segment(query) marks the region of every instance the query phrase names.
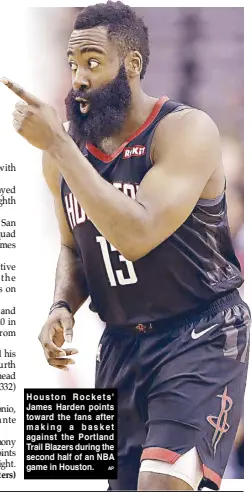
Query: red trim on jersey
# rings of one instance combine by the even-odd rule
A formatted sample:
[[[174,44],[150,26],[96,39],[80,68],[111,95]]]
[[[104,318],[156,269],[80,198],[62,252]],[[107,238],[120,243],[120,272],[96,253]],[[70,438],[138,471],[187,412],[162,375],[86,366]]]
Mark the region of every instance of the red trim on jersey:
[[[151,447],[149,448],[145,448],[142,453],[141,457],[141,461],[145,460],[146,459],[164,461],[169,463],[170,464],[174,464],[178,459],[181,455],[177,453],[170,450],[168,450],[164,448],[155,447]]]
[[[219,488],[221,484],[222,478],[215,472],[209,468],[205,465],[203,463],[203,475],[205,478],[210,480],[215,483],[218,487]]]
[[[87,143],[86,146],[87,150],[97,158],[105,163],[108,163],[115,159],[129,143],[143,132],[154,120],[160,111],[165,102],[169,99],[167,96],[164,96],[158,100],[155,105],[152,111],[145,122],[139,127],[139,129],[130,136],[127,141],[122,144],[116,151],[109,155],[98,149],[91,143]]]
[[[154,447],[145,448],[142,453],[141,457],[141,461],[146,460],[144,459],[157,460],[167,462],[170,464],[175,464],[176,462],[182,455],[170,450],[164,448]],[[217,485],[218,489],[220,487],[222,479],[220,475],[211,469],[206,466],[207,465],[202,464],[204,478],[210,480]]]

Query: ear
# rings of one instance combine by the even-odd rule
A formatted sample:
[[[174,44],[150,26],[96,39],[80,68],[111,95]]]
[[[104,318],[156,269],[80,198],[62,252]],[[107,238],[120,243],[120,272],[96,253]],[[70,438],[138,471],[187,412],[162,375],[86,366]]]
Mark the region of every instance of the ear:
[[[133,78],[137,76],[140,76],[142,69],[143,62],[141,53],[138,51],[132,51],[126,56],[125,61],[125,67],[129,78]]]

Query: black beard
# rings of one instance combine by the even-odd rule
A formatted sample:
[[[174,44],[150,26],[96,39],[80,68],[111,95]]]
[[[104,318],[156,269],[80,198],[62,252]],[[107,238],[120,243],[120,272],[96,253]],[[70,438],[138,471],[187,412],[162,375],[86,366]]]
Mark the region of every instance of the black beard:
[[[71,89],[65,101],[66,106],[67,118],[70,123],[69,129],[69,133],[78,146],[81,146],[88,142],[98,146],[104,138],[109,137],[120,131],[125,120],[126,115],[131,102],[131,92],[124,65],[122,65],[116,77],[109,83],[101,88],[85,92],[81,90],[75,90]],[[87,114],[80,113],[80,102],[75,100],[76,96],[87,100],[90,106]]]

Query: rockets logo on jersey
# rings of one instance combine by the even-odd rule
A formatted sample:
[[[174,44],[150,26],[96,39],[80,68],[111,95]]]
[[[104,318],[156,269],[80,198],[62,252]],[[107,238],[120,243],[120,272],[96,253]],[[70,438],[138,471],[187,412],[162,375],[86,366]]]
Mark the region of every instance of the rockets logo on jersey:
[[[72,229],[81,224],[85,222],[89,219],[83,209],[79,204],[72,192],[66,194],[64,198],[68,219]],[[135,200],[137,191],[140,185],[130,183],[114,182],[113,184],[117,189],[122,191],[126,195]]]
[[[142,145],[136,145],[134,146],[125,148],[123,152],[123,159],[127,159],[133,157],[140,157],[146,154],[146,147]]]

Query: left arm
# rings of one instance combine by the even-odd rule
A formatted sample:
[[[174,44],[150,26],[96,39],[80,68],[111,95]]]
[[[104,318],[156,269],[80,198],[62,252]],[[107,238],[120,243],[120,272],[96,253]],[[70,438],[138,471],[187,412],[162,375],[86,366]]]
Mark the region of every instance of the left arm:
[[[33,145],[47,152],[58,167],[79,203],[101,234],[121,252],[125,258],[134,261],[144,256],[160,244],[182,225],[191,213],[202,193],[209,179],[220,164],[221,156],[219,133],[211,118],[201,111],[193,110],[183,114],[174,113],[163,119],[156,129],[154,138],[153,167],[145,176],[141,183],[135,200],[132,200],[103,179],[82,154],[65,130],[59,117],[54,109],[36,98],[14,83],[6,79],[1,80],[7,86],[27,104],[17,102],[13,123],[16,130]]]
[[[125,195],[103,179],[81,153],[73,141],[67,138],[49,149],[51,154],[74,195],[90,219],[105,238],[115,246],[127,259],[134,261],[144,256],[161,243],[182,225],[193,210],[207,182],[221,160],[218,130],[213,122],[206,114],[196,110],[193,110],[183,116],[171,115],[162,121],[156,131],[153,156],[154,165],[141,182],[135,201]]]

